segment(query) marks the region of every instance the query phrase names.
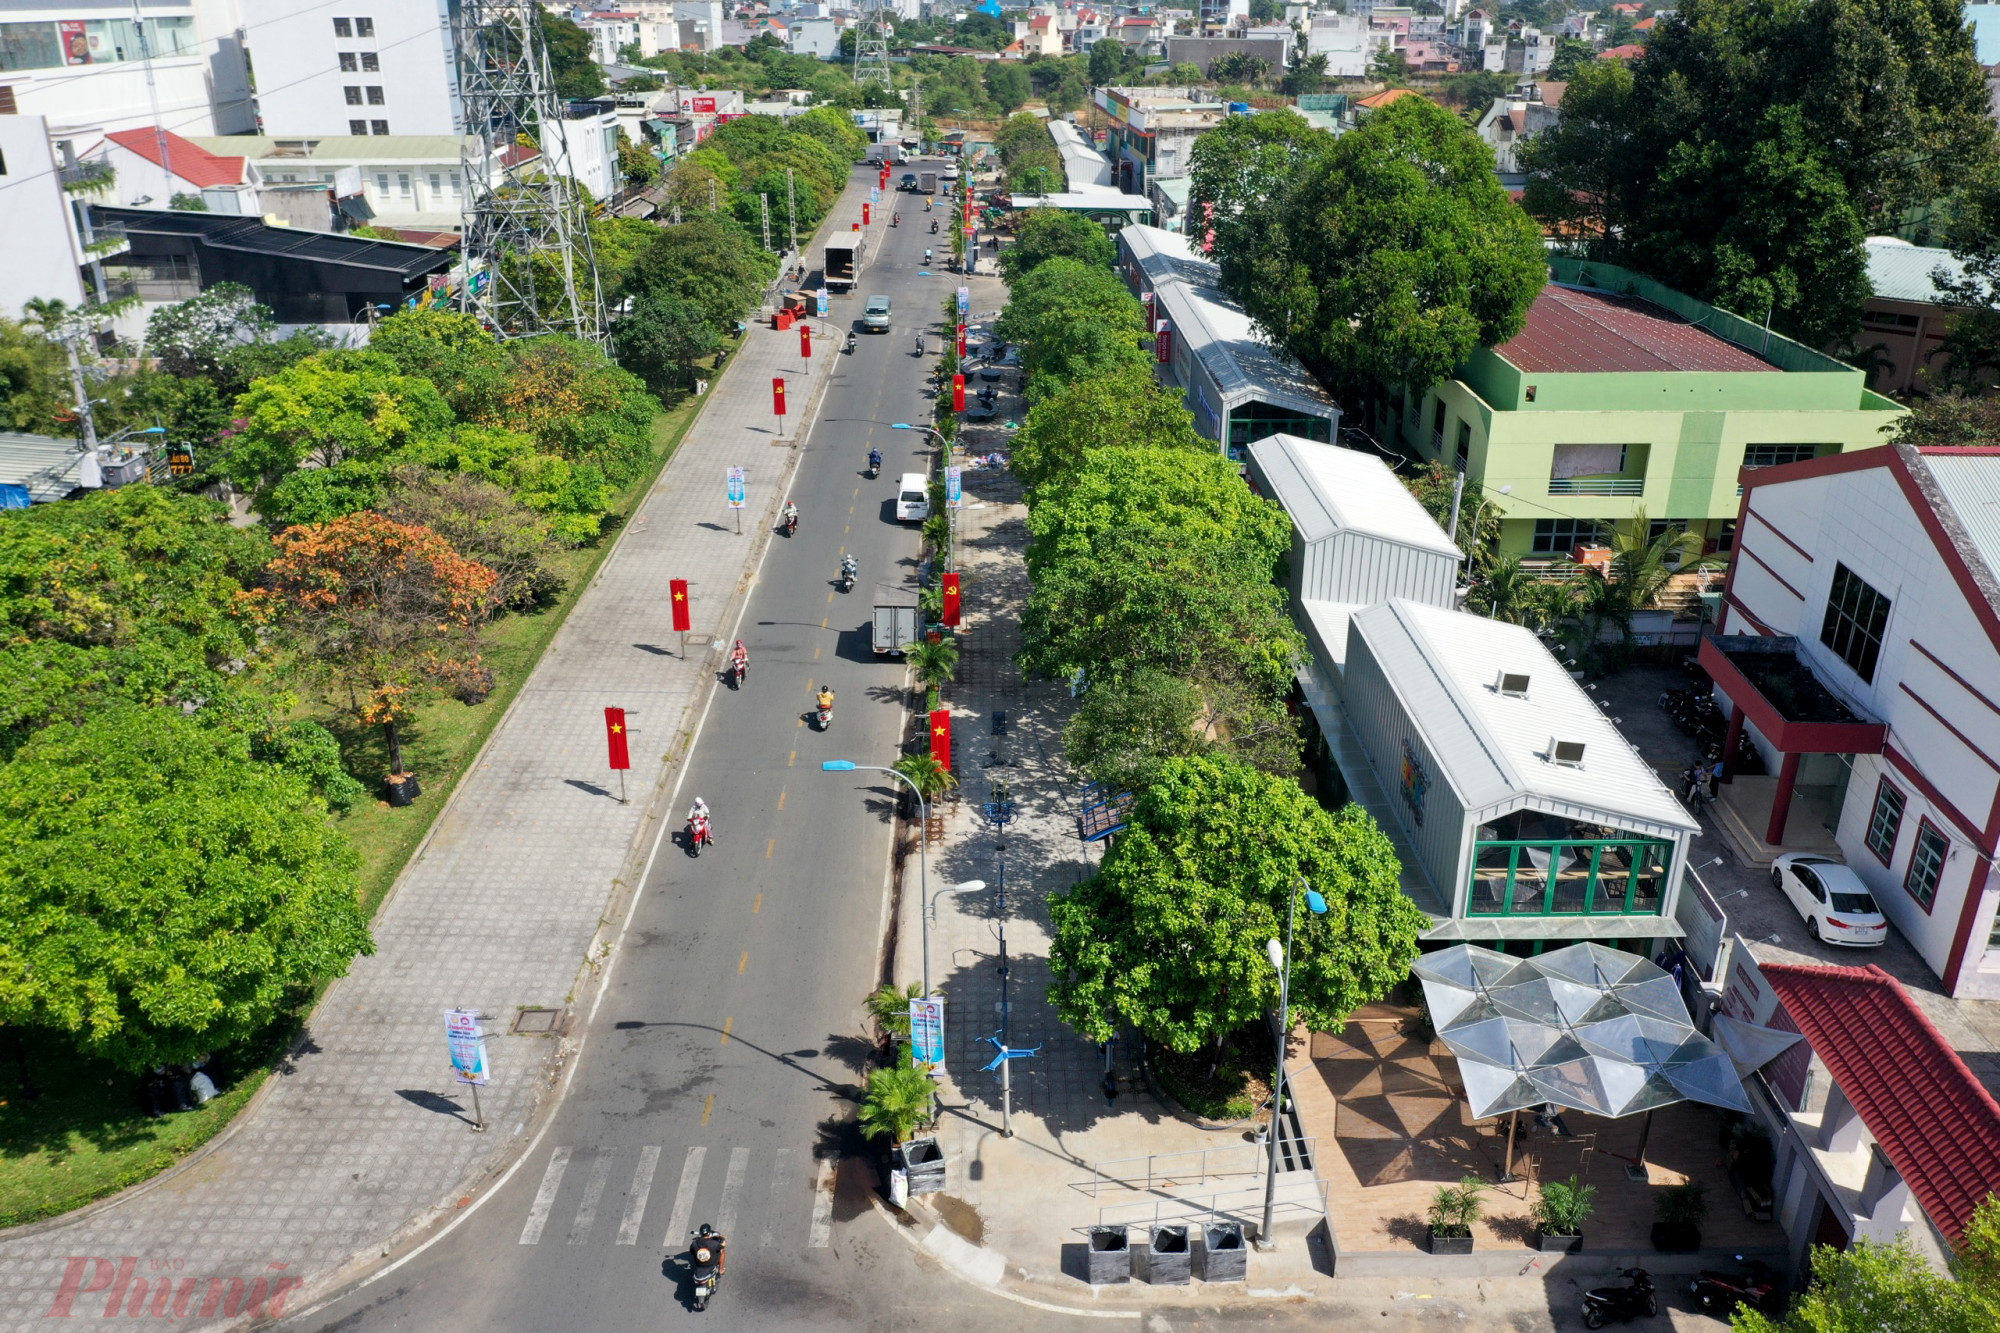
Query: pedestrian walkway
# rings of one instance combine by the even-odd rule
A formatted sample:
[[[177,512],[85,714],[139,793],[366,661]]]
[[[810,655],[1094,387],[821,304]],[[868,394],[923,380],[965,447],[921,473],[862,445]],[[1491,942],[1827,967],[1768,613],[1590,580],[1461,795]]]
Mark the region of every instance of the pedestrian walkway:
[[[276,1270],[305,1281],[291,1308],[396,1249],[481,1188],[525,1147],[535,1113],[574,1054],[570,1015],[593,995],[639,864],[661,828],[649,804],[686,749],[792,471],[798,440],[839,353],[837,341],[822,339],[808,365],[796,333],[776,331],[754,324],[671,463],[633,518],[373,922],[377,949],[322,999],[297,1050],[223,1139],[192,1165],[83,1216],[0,1236],[0,1328],[26,1330],[47,1314],[75,1255],[253,1280]],[[487,1133],[472,1133],[472,1100],[449,1077],[442,1013],[457,1006],[485,1015],[495,1082],[480,1092]],[[603,707],[625,707],[633,741],[628,802],[606,764]],[[670,628],[670,579],[689,579],[694,629],[684,640]],[[857,175],[827,225],[842,231],[859,218],[867,186]],[[726,504],[727,469],[746,469],[748,503],[739,523]],[[772,378],[786,378],[791,412],[780,435],[772,410]]]
[[[522,1223],[518,1244],[530,1246],[544,1243],[636,1245],[653,1244],[670,1253],[684,1247],[698,1217],[732,1240],[732,1252],[790,1246],[824,1249],[830,1244],[833,1197],[832,1159],[802,1162],[792,1150],[780,1148],[758,1153],[747,1147],[689,1146],[671,1183],[659,1177],[663,1148],[655,1144],[632,1151],[614,1147],[584,1148],[559,1144],[552,1149]],[[810,1203],[801,1207],[794,1176],[802,1167],[813,1171]],[[648,1210],[657,1184],[667,1207],[662,1230],[657,1212],[648,1222]],[[605,1198],[614,1180],[627,1180],[621,1193]],[[549,1224],[566,1216],[570,1219],[566,1228]],[[747,1219],[753,1229],[739,1230]]]

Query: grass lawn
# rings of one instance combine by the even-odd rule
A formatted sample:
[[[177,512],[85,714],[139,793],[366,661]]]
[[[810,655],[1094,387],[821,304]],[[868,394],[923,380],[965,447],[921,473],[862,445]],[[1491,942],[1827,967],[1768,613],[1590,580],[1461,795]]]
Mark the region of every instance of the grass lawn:
[[[139,1079],[101,1062],[81,1060],[64,1044],[27,1039],[19,1048],[0,1041],[0,1227],[60,1214],[159,1173],[215,1136],[252,1097],[287,1042],[292,1023],[271,1038],[262,1059],[249,1052],[235,1059],[224,1092],[204,1108],[149,1120],[141,1105]],[[476,707],[448,701],[423,708],[402,735],[405,763],[421,777],[424,795],[411,806],[397,809],[378,799],[360,803],[336,820],[360,853],[362,901],[371,919],[461,776],[517,693],[608,552],[618,527],[639,505],[686,432],[702,400],[689,397],[655,421],[656,463],[620,497],[598,545],[560,554],[552,563],[568,584],[557,602],[532,614],[510,614],[491,627],[485,659],[497,678],[492,694]],[[387,765],[379,728],[361,734],[315,705],[311,714],[341,737],[349,770],[376,794]],[[28,1079],[39,1086],[36,1098],[27,1097]]]

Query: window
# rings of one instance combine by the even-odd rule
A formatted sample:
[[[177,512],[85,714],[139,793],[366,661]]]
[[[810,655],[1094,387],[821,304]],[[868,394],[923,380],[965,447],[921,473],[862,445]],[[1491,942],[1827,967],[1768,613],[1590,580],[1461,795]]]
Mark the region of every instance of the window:
[[[368,72],[380,72],[379,55],[374,52],[363,52],[360,57],[362,71]]]
[[[1455,456],[1457,469],[1463,471],[1468,467],[1471,438],[1471,427],[1469,422],[1461,421],[1458,426]]]
[[[385,105],[384,89],[380,86],[368,86],[367,91],[367,100],[369,105]]]
[[[411,192],[411,177],[409,173],[398,173],[398,192],[401,197],[408,198]]]
[[[348,85],[344,87],[344,92],[346,104],[352,106],[358,106],[363,104],[363,95],[361,86]]]
[[[442,178],[441,173],[431,172],[428,177],[429,189],[434,197],[442,194]]]
[[[1880,781],[1874,807],[1864,839],[1866,846],[1886,868],[1892,861],[1906,802],[1905,795],[1885,780]]]
[[[350,135],[357,136],[363,136],[368,133],[367,121],[358,119],[348,121]]]
[[[379,136],[386,136],[390,134],[389,122],[385,120],[374,120],[371,122],[372,134]]]
[[[375,36],[375,28],[372,18],[358,17],[354,20],[355,28],[355,36],[365,38],[371,38]]]
[[[1722,521],[1715,538],[1715,551],[1719,553],[1732,550],[1738,520],[1730,519]]]
[[[1920,825],[1904,884],[1907,891],[1928,913],[1931,909],[1949,850],[1949,840],[1924,818]]]
[[[1865,682],[1872,681],[1890,608],[1889,600],[1853,574],[1846,566],[1837,564],[1830,590],[1820,639]]]
[[[1911,314],[1869,310],[1865,310],[1862,315],[1862,323],[1877,328],[1916,329],[1920,322],[1919,317]]]
[[[338,56],[340,70],[344,72],[356,72],[358,68],[357,54],[350,52],[340,52]]]
[[[386,173],[378,173],[375,178],[378,195],[385,198],[388,196],[390,188],[389,177]]]
[[[1596,541],[1599,535],[1599,523],[1592,519],[1537,519],[1530,550],[1534,554],[1566,554],[1579,545]]]
[[[351,38],[353,34],[352,24],[349,18],[336,17],[332,20],[336,38]]]
[[[1813,444],[1751,444],[1746,446],[1743,466],[1749,468],[1761,468],[1808,460],[1817,457],[1819,446]]]

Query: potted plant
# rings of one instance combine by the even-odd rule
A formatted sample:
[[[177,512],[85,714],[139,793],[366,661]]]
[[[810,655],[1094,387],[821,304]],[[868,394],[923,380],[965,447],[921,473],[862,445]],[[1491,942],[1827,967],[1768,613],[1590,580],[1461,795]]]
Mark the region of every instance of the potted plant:
[[[1536,1247],[1543,1252],[1576,1252],[1582,1248],[1582,1227],[1594,1212],[1595,1186],[1582,1184],[1576,1175],[1565,1181],[1546,1181],[1542,1183],[1537,1200],[1529,1212],[1536,1227]]]
[[[1701,1225],[1708,1209],[1704,1185],[1690,1181],[1663,1188],[1655,1197],[1656,1221],[1650,1230],[1654,1249],[1664,1253],[1689,1253],[1699,1250],[1701,1245]]]
[[[1480,1218],[1483,1210],[1482,1197],[1489,1187],[1479,1176],[1465,1175],[1456,1186],[1439,1186],[1428,1210],[1430,1252],[1435,1255],[1470,1254],[1473,1248],[1472,1224]]]

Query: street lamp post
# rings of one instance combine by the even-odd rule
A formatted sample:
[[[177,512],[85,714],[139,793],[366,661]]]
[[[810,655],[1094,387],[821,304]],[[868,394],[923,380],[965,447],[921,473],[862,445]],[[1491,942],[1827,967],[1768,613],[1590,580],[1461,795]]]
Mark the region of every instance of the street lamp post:
[[[949,443],[941,432],[932,427],[903,422],[891,423],[891,429],[906,431],[921,431],[936,438],[941,452],[949,449]]]
[[[1280,1023],[1277,1038],[1276,1070],[1273,1087],[1266,1188],[1262,1222],[1255,1244],[1258,1249],[1267,1251],[1276,1247],[1273,1237],[1276,1174],[1278,1167],[1280,1120],[1286,1089],[1285,1055],[1289,1037],[1289,983],[1290,959],[1299,891],[1303,891],[1310,911],[1319,916],[1328,910],[1326,900],[1300,876],[1290,897],[1285,941],[1281,947],[1277,940],[1267,940],[1267,952],[1281,979]]]

